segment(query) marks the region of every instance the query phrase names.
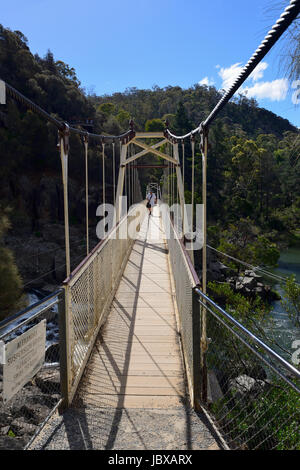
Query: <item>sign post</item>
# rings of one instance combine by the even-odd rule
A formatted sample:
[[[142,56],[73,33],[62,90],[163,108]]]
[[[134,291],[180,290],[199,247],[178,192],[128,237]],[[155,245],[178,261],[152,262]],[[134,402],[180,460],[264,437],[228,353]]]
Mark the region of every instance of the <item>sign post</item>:
[[[46,330],[46,320],[43,320],[33,327],[21,335],[4,345],[5,350],[3,356],[4,356],[3,373],[3,399],[4,403],[11,399],[41,368],[43,366],[45,358]]]

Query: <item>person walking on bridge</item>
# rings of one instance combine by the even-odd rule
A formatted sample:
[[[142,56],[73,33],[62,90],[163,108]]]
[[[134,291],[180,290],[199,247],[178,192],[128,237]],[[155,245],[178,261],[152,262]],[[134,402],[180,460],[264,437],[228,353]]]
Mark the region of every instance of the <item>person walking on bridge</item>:
[[[156,203],[156,197],[155,193],[152,192],[152,190],[150,190],[146,197],[147,201],[147,203],[146,205],[149,211],[149,216],[150,216],[152,212],[152,208]]]

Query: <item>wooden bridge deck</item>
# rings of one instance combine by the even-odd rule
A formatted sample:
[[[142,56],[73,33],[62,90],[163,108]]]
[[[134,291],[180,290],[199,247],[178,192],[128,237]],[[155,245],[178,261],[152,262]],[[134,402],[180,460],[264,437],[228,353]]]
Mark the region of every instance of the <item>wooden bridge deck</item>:
[[[100,331],[71,408],[65,411],[62,416],[54,415],[31,448],[36,449],[156,449],[220,449],[220,444],[216,434],[204,414],[196,413],[190,406],[185,379],[185,375],[176,320],[171,274],[169,269],[168,252],[159,215],[159,208],[155,206],[153,216],[146,216],[142,225],[139,238],[135,242],[105,325]]]
[[[155,206],[153,215],[144,219],[139,238],[135,243],[116,294],[105,326],[101,331],[81,383],[79,394],[82,402],[101,406],[109,406],[137,408],[161,408],[181,406],[186,396],[184,374],[174,308],[168,262],[168,253],[159,215],[159,208]]]

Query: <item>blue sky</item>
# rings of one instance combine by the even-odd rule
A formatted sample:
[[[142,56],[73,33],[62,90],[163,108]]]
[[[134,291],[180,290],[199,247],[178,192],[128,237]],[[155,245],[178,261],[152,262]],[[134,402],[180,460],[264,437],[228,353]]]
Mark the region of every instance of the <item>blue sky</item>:
[[[124,91],[127,87],[150,88],[154,85],[164,87],[169,85],[187,88],[199,82],[213,84],[218,89],[228,86],[240,69],[248,60],[283,10],[289,0],[134,0],[128,1],[114,0],[10,0],[1,7],[1,23],[12,30],[20,30],[28,39],[31,51],[43,57],[50,48],[56,60],[62,60],[75,69],[81,84],[87,91],[101,95]],[[284,40],[280,40],[274,47],[244,86],[249,96],[255,97],[260,105],[287,119],[300,128],[300,107],[293,104],[292,95],[295,91],[285,77],[280,65],[285,46]]]

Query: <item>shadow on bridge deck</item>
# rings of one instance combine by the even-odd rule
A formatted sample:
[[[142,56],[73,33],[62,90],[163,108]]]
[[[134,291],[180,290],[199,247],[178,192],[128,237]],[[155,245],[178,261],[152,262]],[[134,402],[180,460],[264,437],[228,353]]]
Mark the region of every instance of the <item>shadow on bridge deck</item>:
[[[195,412],[190,406],[185,379],[184,369],[174,307],[167,250],[157,206],[152,217],[145,217],[140,234],[134,245],[114,300],[106,323],[99,334],[71,408],[61,416],[54,416],[39,438],[34,444],[34,448],[49,449],[150,449],[154,450],[165,449],[219,449],[220,445],[212,427],[204,415]]]

